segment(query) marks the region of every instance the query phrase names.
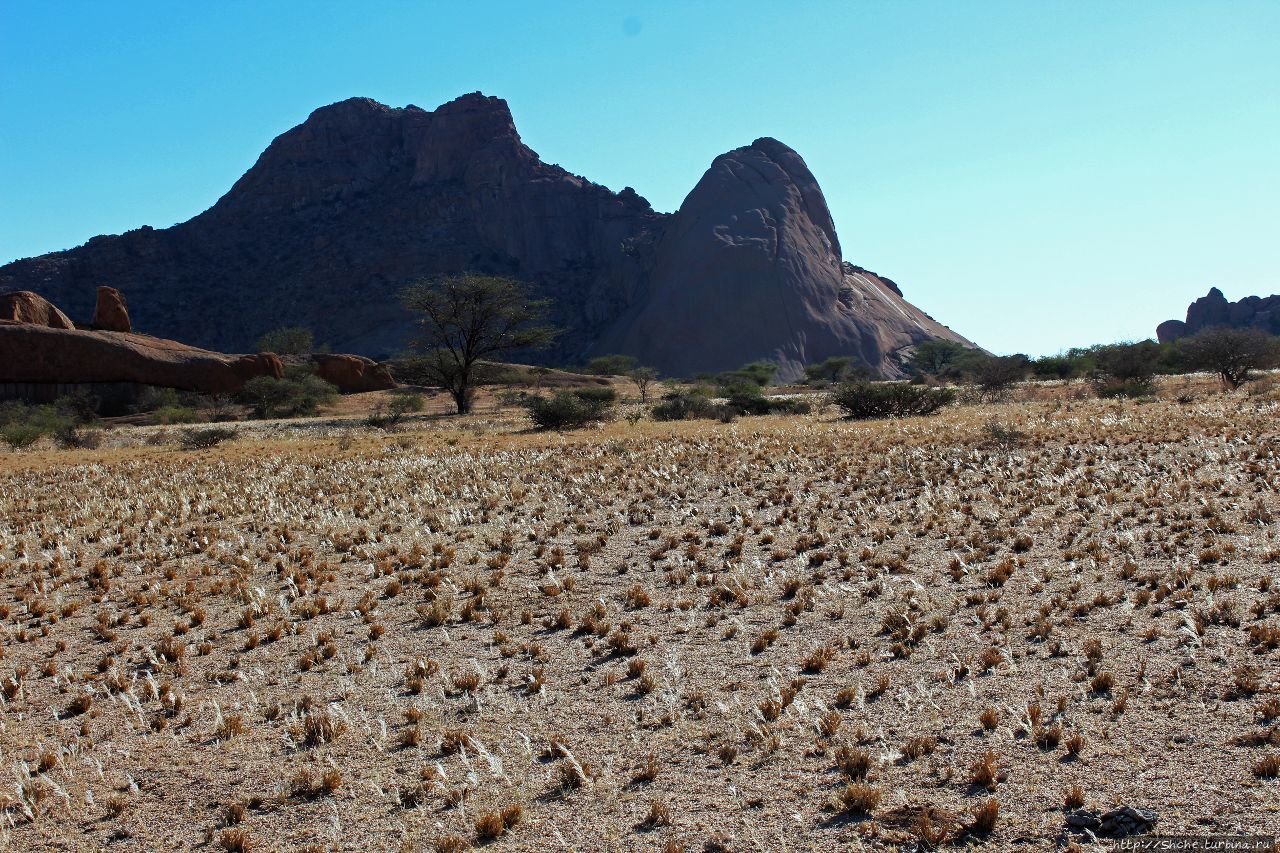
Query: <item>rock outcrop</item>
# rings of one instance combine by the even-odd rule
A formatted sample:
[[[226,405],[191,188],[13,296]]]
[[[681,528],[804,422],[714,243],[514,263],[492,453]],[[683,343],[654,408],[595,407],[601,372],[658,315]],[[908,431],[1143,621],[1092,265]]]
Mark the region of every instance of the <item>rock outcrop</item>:
[[[59,329],[74,329],[75,325],[61,310],[40,295],[29,291],[18,291],[0,294],[0,320],[42,326]]]
[[[77,315],[88,315],[94,286],[106,284],[130,298],[134,326],[213,349],[246,350],[262,333],[281,326],[304,325],[332,349],[383,358],[399,351],[414,332],[396,294],[413,279],[466,270],[519,277],[552,302],[551,323],[564,329],[553,349],[534,357],[546,364],[574,364],[606,352],[628,352],[674,376],[730,367],[759,358],[778,358],[790,374],[797,364],[835,354],[855,355],[887,375],[895,375],[899,354],[928,337],[960,338],[904,301],[894,284],[858,268],[842,268],[841,246],[820,188],[797,153],[768,138],[718,158],[677,214],[659,214],[630,187],[616,193],[541,160],[520,138],[505,101],[475,93],[428,111],[412,106],[393,108],[359,97],[316,110],[306,121],[275,139],[249,171],[212,208],[184,223],[160,230],[144,227],[116,237],[96,237],[78,248],[0,266],[0,288],[37,289]]]
[[[1280,294],[1265,297],[1249,296],[1231,303],[1217,287],[1212,287],[1206,295],[1194,301],[1188,308],[1185,321],[1169,320],[1162,323],[1157,327],[1157,339],[1163,343],[1194,335],[1204,329],[1217,326],[1226,326],[1236,328],[1257,328],[1274,335],[1280,335]]]
[[[116,288],[101,286],[97,288],[97,300],[90,328],[97,330],[119,332],[132,332],[132,327],[125,298]]]
[[[46,325],[0,321],[0,382],[37,383],[107,383],[124,382],[173,388],[209,394],[228,394],[238,392],[248,380],[256,376],[283,377],[283,366],[279,358],[273,354],[230,355],[202,350],[173,341],[128,333],[53,328]]]
[[[26,292],[0,294],[0,382],[73,384],[88,383],[136,383],[212,394],[237,393],[249,379],[259,376],[284,377],[284,362],[276,354],[230,355],[201,349],[170,340],[129,333],[129,319],[123,299],[114,289],[103,287],[98,289],[98,306],[91,329],[77,329],[57,307],[37,294]],[[289,359],[313,367],[317,375],[344,393],[386,390],[397,386],[387,366],[359,355],[321,353]]]
[[[318,376],[337,387],[342,393],[353,393],[384,390],[395,388],[397,384],[387,366],[362,356],[346,354],[313,354],[310,358]]]

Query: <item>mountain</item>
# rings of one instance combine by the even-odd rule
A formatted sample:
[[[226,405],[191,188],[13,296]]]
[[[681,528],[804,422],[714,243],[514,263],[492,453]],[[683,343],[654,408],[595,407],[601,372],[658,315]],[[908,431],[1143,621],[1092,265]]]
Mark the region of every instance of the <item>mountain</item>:
[[[764,357],[780,363],[783,375],[798,376],[805,364],[832,355],[853,355],[882,374],[897,375],[898,355],[928,337],[963,340],[903,299],[895,283],[842,261],[840,244],[822,191],[800,155],[774,139],[764,138],[718,157],[674,215],[659,242],[647,296],[601,338],[599,349],[628,353],[668,374],[714,372]]]
[[[1163,343],[1194,335],[1203,329],[1218,326],[1227,326],[1237,328],[1258,328],[1274,335],[1280,335],[1280,294],[1266,297],[1249,296],[1230,303],[1217,287],[1212,287],[1206,295],[1194,301],[1188,308],[1185,321],[1169,320],[1162,323],[1157,327],[1157,339]]]
[[[764,139],[718,157],[675,214],[658,213],[630,187],[617,193],[543,161],[521,141],[506,102],[474,92],[430,111],[355,98],[318,109],[306,121],[275,139],[248,172],[211,208],[186,222],[164,229],[143,228],[0,267],[0,290],[35,290],[78,318],[90,314],[98,286],[116,287],[129,301],[134,328],[215,350],[246,351],[263,332],[286,325],[305,325],[333,349],[380,357],[398,352],[413,335],[412,321],[395,297],[406,282],[425,276],[468,270],[521,277],[552,302],[552,322],[566,330],[541,360],[568,365],[608,351],[632,354],[672,376],[725,370],[762,357],[777,360],[790,377],[806,362],[852,354],[887,376],[900,375],[899,358],[913,345],[931,337],[964,340],[905,301],[894,283],[846,263],[821,189],[798,154],[775,140]]]

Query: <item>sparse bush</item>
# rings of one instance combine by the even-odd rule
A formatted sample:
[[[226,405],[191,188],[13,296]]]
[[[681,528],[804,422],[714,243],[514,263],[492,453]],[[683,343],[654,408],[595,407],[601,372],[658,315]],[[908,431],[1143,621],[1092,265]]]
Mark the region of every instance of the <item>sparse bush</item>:
[[[616,392],[609,387],[591,387],[559,392],[549,398],[536,395],[528,397],[525,402],[532,420],[538,429],[552,429],[556,430],[583,426],[590,423],[613,418]]]
[[[857,383],[840,387],[832,394],[832,403],[844,411],[848,419],[892,418],[929,415],[953,401],[955,397],[954,391],[947,389],[935,389],[903,383]]]
[[[1125,398],[1133,399],[1152,396],[1155,389],[1154,381],[1150,379],[1119,379],[1112,377],[1102,376],[1094,379],[1093,386],[1097,396],[1104,399]]]
[[[101,446],[103,437],[102,431],[92,427],[76,426],[69,423],[55,430],[54,437],[59,446],[65,449],[95,449]]]
[[[714,404],[708,395],[698,390],[691,391],[674,391],[665,395],[660,403],[654,406],[650,416],[657,421],[671,421],[697,419],[726,418],[731,419],[735,413],[727,407]]]
[[[760,386],[750,383],[742,383],[723,389],[726,399],[726,407],[738,415],[746,416],[776,414],[804,414],[811,411],[811,405],[805,400],[786,398],[774,398],[763,396]]]
[[[641,403],[646,403],[648,399],[648,391],[649,387],[659,376],[658,371],[652,368],[642,366],[630,371],[627,375],[634,385],[635,384],[640,395],[640,399]]]
[[[365,425],[372,428],[389,430],[399,425],[411,413],[421,412],[425,408],[425,403],[420,395],[413,393],[401,393],[393,396],[389,404],[385,406],[380,403],[376,406],[373,412],[364,419]]]
[[[276,418],[307,417],[315,414],[321,406],[331,404],[337,397],[337,388],[305,368],[289,368],[283,378],[260,376],[250,379],[245,385],[240,396],[245,403],[251,406],[255,416],[263,419]]]
[[[1025,379],[1030,370],[1030,361],[1025,355],[1017,354],[1008,356],[983,356],[971,359],[965,371],[966,377],[977,386],[981,397],[990,400],[1001,399],[1013,385]]]
[[[1121,343],[1098,347],[1093,350],[1096,365],[1093,378],[1096,393],[1101,397],[1142,397],[1152,394],[1154,377],[1160,367],[1162,352],[1160,346],[1150,340],[1134,343]]]
[[[152,417],[156,423],[165,425],[190,424],[198,421],[199,417],[195,409],[188,406],[164,406],[155,410]]]
[[[259,338],[256,345],[259,352],[266,352],[282,355],[305,355],[316,351],[312,331],[304,327],[293,326],[280,328],[266,333]]]
[[[237,435],[236,430],[224,427],[209,427],[205,428],[192,428],[184,430],[178,440],[181,447],[188,450],[205,449],[211,448],[233,438]]]

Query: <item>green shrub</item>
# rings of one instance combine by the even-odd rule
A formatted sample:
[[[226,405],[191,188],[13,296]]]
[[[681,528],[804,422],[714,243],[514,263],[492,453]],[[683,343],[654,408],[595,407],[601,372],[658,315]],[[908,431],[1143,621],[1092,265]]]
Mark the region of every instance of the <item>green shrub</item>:
[[[739,415],[747,416],[773,414],[805,414],[812,410],[808,401],[798,399],[765,397],[756,385],[742,385],[727,390],[725,405]]]
[[[241,399],[252,408],[255,416],[261,418],[277,418],[304,417],[314,415],[320,406],[332,403],[338,396],[337,388],[306,369],[290,368],[283,379],[266,376],[255,377],[247,382],[241,393]]]
[[[657,421],[671,421],[708,418],[732,419],[736,412],[727,406],[719,406],[713,403],[708,394],[700,390],[677,390],[664,395],[661,402],[655,405],[651,411],[651,417]]]
[[[0,438],[13,450],[25,448],[33,444],[45,434],[44,430],[35,424],[24,422],[12,422],[0,427]]]
[[[1032,361],[1031,368],[1035,377],[1043,379],[1069,379],[1083,373],[1077,361],[1065,355],[1051,355],[1037,358]]]
[[[60,413],[55,405],[30,406],[18,401],[10,401],[0,407],[0,438],[14,450],[29,447],[45,435],[55,435],[62,431],[74,428],[78,423],[72,418]]]
[[[401,393],[394,395],[389,405],[385,406],[379,403],[371,414],[364,419],[365,425],[374,428],[388,430],[397,426],[411,413],[421,412],[425,406],[423,399],[420,395],[413,393]]]
[[[841,386],[832,395],[832,403],[843,410],[850,419],[890,418],[929,415],[955,400],[955,392],[950,389],[938,389],[903,383],[867,383],[863,382]]]
[[[592,422],[611,419],[617,392],[607,387],[591,387],[559,392],[549,398],[535,395],[526,398],[525,404],[536,427],[540,429],[562,429],[582,426]]]
[[[1135,387],[1150,384],[1157,373],[1161,371],[1161,362],[1166,349],[1152,341],[1141,341],[1134,343],[1121,343],[1096,347],[1093,351],[1096,365],[1094,378],[1113,388],[1122,388],[1128,385]]]
[[[156,423],[167,425],[195,423],[199,420],[196,410],[190,407],[177,405],[166,405],[154,411],[152,416]]]

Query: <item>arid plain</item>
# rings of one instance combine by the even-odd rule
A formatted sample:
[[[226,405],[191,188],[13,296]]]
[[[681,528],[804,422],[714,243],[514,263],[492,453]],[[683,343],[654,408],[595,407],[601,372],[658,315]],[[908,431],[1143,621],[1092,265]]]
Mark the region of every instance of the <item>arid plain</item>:
[[[1092,846],[1091,835],[1068,827],[1068,810],[1150,809],[1160,832],[1280,832],[1280,451],[1277,392],[1224,393],[1193,382],[1148,401],[1102,401],[1030,388],[1015,402],[950,407],[932,418],[846,423],[832,413],[669,423],[627,419],[567,434],[532,432],[522,411],[490,409],[466,418],[415,417],[390,435],[341,418],[243,426],[240,437],[210,450],[184,451],[151,428],[121,427],[98,450],[30,450],[0,456],[0,759],[9,781],[0,797],[4,844],[13,849],[764,850]]]

